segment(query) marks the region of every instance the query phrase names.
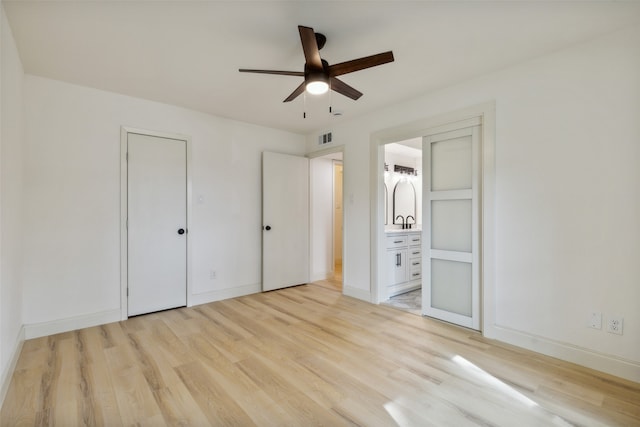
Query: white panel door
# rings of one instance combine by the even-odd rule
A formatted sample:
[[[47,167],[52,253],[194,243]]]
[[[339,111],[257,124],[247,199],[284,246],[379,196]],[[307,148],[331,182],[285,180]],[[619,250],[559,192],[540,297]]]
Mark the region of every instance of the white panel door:
[[[263,157],[263,292],[306,283],[309,279],[309,162],[307,158],[264,151]]]
[[[187,192],[186,171],[186,141],[129,133],[127,137],[127,146],[128,245],[128,316],[137,315],[186,305],[187,224],[186,219]]]
[[[480,277],[479,273],[480,245],[479,225],[480,167],[480,125],[423,138],[423,162],[426,171],[423,175],[423,236],[424,240],[423,261],[423,314],[473,329],[480,330]]]

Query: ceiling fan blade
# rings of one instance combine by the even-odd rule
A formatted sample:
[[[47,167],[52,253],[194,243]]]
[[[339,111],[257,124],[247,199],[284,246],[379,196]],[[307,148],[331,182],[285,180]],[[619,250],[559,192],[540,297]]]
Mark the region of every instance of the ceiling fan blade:
[[[239,69],[239,72],[254,73],[268,74],[293,76],[304,77],[304,72],[287,71],[269,70],[244,69]]]
[[[294,90],[283,102],[289,102],[293,100],[302,93],[304,92],[306,82],[304,82]]]
[[[323,67],[320,55],[314,30],[310,27],[298,26],[306,63],[311,69],[322,70]]]
[[[329,76],[337,76],[373,67],[394,61],[393,52],[391,51],[386,52],[361,58],[336,64],[329,66]]]
[[[330,85],[331,89],[343,95],[355,100],[359,99],[363,94],[354,88],[348,85],[342,81],[334,77],[330,77]]]

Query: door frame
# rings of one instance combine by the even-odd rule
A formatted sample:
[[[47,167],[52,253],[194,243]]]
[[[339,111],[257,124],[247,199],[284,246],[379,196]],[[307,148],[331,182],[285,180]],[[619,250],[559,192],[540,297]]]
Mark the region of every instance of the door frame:
[[[341,153],[342,155],[343,174],[342,187],[342,245],[342,294],[345,294],[346,283],[345,280],[346,276],[345,274],[347,263],[347,241],[346,237],[347,233],[346,213],[345,196],[345,184],[346,180],[345,163],[345,148],[343,144],[342,146],[330,147],[307,154],[306,156],[311,161],[316,158],[323,157],[330,154]],[[309,242],[310,246],[310,260],[313,256],[313,240],[310,238]],[[332,215],[332,244],[335,237],[333,230],[335,226]],[[313,225],[313,214],[310,209],[310,230]],[[334,258],[334,246],[332,246],[332,263]],[[332,180],[332,192],[334,192],[333,187],[333,177]],[[312,194],[310,194],[310,201],[312,197]],[[312,237],[311,231],[309,236]]]
[[[370,257],[371,273],[371,302],[378,305],[384,297],[384,272],[385,236],[383,204],[384,192],[384,145],[389,143],[457,129],[480,118],[482,128],[481,132],[482,150],[480,154],[481,166],[481,222],[480,235],[482,240],[480,254],[480,298],[481,302],[480,327],[483,334],[490,337],[494,334],[492,326],[495,322],[495,149],[495,100],[456,111],[422,119],[395,127],[381,130],[370,134],[371,151],[370,166],[370,228],[371,250]]]
[[[121,126],[120,139],[120,286],[120,300],[121,320],[126,320],[128,316],[128,298],[127,294],[128,282],[128,232],[127,225],[128,203],[128,182],[127,163],[128,133],[186,141],[186,179],[187,185],[186,218],[187,239],[186,246],[187,250],[186,259],[186,300],[187,306],[191,306],[191,280],[192,276],[191,267],[192,239],[188,236],[191,232],[190,227],[192,223],[192,188],[191,165],[191,137],[184,135],[158,131],[154,131],[125,126]]]

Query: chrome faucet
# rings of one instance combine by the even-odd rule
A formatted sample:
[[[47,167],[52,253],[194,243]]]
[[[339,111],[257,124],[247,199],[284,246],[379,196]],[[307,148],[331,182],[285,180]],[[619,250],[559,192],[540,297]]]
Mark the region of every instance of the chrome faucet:
[[[398,218],[401,218],[402,220],[402,229],[405,229],[406,227],[406,223],[405,218],[401,215],[397,215],[395,219],[396,223],[397,223]]]

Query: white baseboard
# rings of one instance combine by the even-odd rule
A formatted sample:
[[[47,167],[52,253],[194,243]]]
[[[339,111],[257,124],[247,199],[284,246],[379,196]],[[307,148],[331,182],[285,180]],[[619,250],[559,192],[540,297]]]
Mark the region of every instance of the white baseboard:
[[[188,302],[188,306],[194,306],[227,299],[258,293],[262,291],[262,283],[257,283],[242,286],[207,292],[191,295]]]
[[[310,282],[314,282],[317,281],[330,279],[333,277],[333,273],[329,271],[330,272],[324,272],[314,273],[311,275]]]
[[[29,339],[56,334],[99,325],[115,322],[122,320],[122,313],[121,309],[116,309],[97,313],[52,321],[25,325],[25,339]],[[261,284],[259,283],[193,295],[189,299],[188,305],[190,306],[257,293],[261,291]]]
[[[351,287],[343,284],[343,295],[351,297],[362,300],[367,302],[371,302],[371,294],[369,290],[365,290]]]
[[[118,309],[105,311],[86,315],[40,323],[29,324],[24,326],[25,332],[25,339],[31,339],[75,330],[105,324],[120,321],[122,313],[119,307]]]
[[[498,325],[492,325],[489,329],[485,328],[484,335],[488,338],[494,339],[539,353],[583,366],[636,382],[640,382],[640,363],[609,355],[596,352],[592,350],[566,343],[557,341]]]
[[[13,373],[15,370],[22,348],[25,338],[25,328],[26,327],[22,326],[19,332],[14,346],[14,350],[10,361],[4,369],[0,378],[0,407],[2,407],[5,398],[9,388]]]

